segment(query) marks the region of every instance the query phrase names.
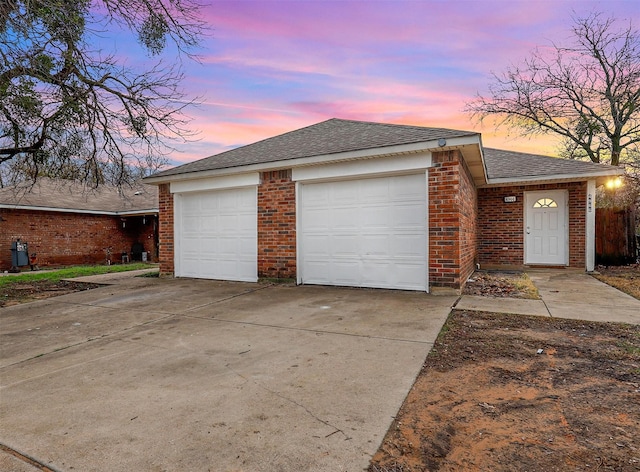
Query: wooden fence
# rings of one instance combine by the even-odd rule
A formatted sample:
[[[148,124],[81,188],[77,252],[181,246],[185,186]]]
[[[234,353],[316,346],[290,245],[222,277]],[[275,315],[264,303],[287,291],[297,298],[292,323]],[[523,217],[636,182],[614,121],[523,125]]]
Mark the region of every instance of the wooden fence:
[[[595,230],[596,248],[596,263],[606,265],[621,265],[635,262],[638,255],[638,243],[635,232],[635,210],[631,207],[626,208],[596,208],[596,226]]]

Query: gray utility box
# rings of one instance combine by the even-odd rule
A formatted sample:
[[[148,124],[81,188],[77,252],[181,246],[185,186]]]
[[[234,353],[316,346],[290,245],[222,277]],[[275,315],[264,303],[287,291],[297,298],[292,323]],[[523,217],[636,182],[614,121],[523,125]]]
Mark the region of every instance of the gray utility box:
[[[12,242],[11,247],[11,259],[12,267],[26,266],[30,264],[28,250],[28,244],[19,240]]]

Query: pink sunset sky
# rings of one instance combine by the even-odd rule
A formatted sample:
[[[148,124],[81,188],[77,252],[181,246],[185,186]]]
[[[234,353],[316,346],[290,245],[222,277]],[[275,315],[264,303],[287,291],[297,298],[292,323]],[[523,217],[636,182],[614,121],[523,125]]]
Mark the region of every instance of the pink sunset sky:
[[[178,145],[179,152],[172,156],[173,164],[184,163],[335,117],[339,118],[480,131],[485,146],[547,154],[554,154],[553,140],[540,138],[528,140],[487,123],[481,126],[463,112],[464,105],[477,94],[486,92],[491,72],[502,72],[509,64],[520,62],[534,47],[568,42],[573,15],[585,16],[596,10],[640,28],[640,0],[591,1],[587,0],[524,0],[458,1],[432,0],[358,1],[354,0],[204,1],[203,16],[212,29],[199,52],[201,63],[185,61],[186,75],[183,87],[190,97],[201,97],[202,105],[186,111],[193,119],[190,128],[199,132],[198,141]],[[115,40],[115,48],[120,55],[127,48],[125,40]]]

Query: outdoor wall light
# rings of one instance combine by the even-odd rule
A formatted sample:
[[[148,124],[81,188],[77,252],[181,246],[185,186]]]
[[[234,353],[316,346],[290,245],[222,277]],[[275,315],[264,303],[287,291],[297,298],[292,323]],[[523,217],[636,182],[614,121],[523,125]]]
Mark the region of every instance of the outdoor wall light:
[[[616,179],[611,179],[606,182],[606,187],[611,190],[619,188],[623,185],[623,180],[619,177],[614,178]]]

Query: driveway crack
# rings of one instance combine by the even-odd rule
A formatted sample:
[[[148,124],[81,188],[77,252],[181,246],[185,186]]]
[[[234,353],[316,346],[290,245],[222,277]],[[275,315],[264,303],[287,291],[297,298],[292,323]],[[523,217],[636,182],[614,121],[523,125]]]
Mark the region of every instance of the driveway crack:
[[[214,300],[197,306],[191,307],[180,312],[181,314],[185,314],[191,311],[197,310],[207,306],[213,305],[230,300],[247,295],[251,294],[258,291],[266,289],[270,287],[274,286],[274,284],[267,284],[267,285],[250,290],[245,291],[241,293],[236,294],[226,297]]]
[[[24,453],[22,453],[13,448],[1,443],[0,444],[0,451],[10,455],[23,462],[29,465],[34,467],[43,472],[58,472],[58,470],[49,466],[45,464],[41,461]]]
[[[176,316],[175,314],[167,314],[167,315],[154,319],[132,325],[113,332],[92,336],[78,342],[54,348],[48,351],[30,357],[25,359],[18,360],[12,363],[0,366],[0,369],[3,369],[24,363],[39,358],[89,343],[107,338],[151,324]]]
[[[251,383],[275,396],[284,400],[294,405],[303,410],[311,417],[318,422],[333,429],[332,432],[324,436],[325,439],[336,434],[340,434],[344,436],[344,440],[347,441],[353,439],[345,431],[333,424],[319,417],[303,404],[293,399],[286,396],[275,390],[271,389],[264,385],[243,375],[231,367],[229,363],[224,366],[230,371],[244,380]]]

